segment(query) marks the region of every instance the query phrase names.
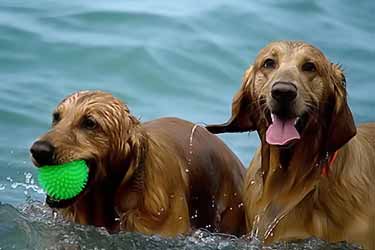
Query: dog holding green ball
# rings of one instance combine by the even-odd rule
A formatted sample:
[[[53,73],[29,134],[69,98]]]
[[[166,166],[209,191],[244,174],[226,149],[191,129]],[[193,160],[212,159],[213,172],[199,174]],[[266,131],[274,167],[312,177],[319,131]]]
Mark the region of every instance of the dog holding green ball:
[[[187,233],[196,228],[205,228],[211,231],[235,234],[240,234],[243,229],[244,212],[242,207],[241,190],[245,170],[240,161],[222,141],[204,128],[177,118],[163,118],[142,123],[132,115],[125,104],[110,94],[100,91],[80,91],[72,94],[61,101],[53,112],[51,129],[35,141],[30,149],[33,163],[39,170],[39,182],[47,196],[46,201],[49,206],[56,208],[67,218],[77,223],[104,227],[113,232],[121,230],[169,236]]]

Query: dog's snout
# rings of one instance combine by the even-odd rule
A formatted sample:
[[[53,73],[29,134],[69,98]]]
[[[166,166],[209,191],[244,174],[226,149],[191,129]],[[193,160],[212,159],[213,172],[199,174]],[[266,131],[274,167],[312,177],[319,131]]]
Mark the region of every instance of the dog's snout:
[[[30,151],[32,156],[35,161],[39,166],[48,165],[52,165],[53,163],[55,147],[49,142],[47,141],[37,141],[31,146]]]
[[[271,92],[272,97],[280,103],[284,103],[286,104],[292,102],[297,96],[297,88],[293,83],[289,82],[276,82],[273,86]]]

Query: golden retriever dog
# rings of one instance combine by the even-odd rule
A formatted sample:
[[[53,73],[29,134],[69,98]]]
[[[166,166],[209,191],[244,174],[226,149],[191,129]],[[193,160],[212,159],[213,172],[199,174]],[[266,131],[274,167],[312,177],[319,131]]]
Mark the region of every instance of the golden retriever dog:
[[[234,97],[232,105],[232,115],[228,122],[221,125],[206,126],[213,133],[257,131],[262,144],[256,152],[246,175],[243,193],[247,231],[250,236],[257,236],[267,243],[282,240],[302,238],[313,236],[332,242],[345,240],[362,244],[367,247],[375,236],[371,231],[375,207],[374,183],[375,179],[375,123],[363,124],[357,129],[347,103],[346,82],[343,72],[339,66],[330,62],[319,49],[303,42],[283,41],[271,43],[261,50],[252,66],[245,72],[241,88]]]
[[[164,118],[141,123],[131,114],[127,106],[108,93],[97,91],[82,91],[70,95],[59,104],[53,113],[52,127],[33,144],[30,150],[34,164],[38,167],[60,164],[80,159],[86,160],[89,168],[89,179],[85,188],[77,197],[67,200],[56,200],[48,196],[46,201],[49,206],[59,209],[65,217],[81,224],[87,224],[104,227],[113,232],[120,230],[171,236],[188,233],[194,228],[205,228],[211,231],[238,234],[244,219],[244,211],[240,194],[245,170],[240,161],[220,139],[203,128],[186,121],[175,118]]]

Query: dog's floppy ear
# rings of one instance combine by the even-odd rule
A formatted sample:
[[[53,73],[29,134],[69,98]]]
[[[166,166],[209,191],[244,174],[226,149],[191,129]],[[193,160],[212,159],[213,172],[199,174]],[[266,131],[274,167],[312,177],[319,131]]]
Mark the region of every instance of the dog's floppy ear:
[[[210,125],[206,126],[206,129],[215,134],[221,133],[232,132],[239,132],[252,131],[256,129],[255,125],[250,116],[251,112],[250,110],[251,104],[250,85],[254,77],[253,66],[249,66],[251,67],[245,72],[240,90],[236,94],[233,99],[232,104],[232,115],[230,119],[225,123],[217,125]]]
[[[356,128],[355,123],[347,102],[346,83],[344,74],[339,65],[332,64],[332,72],[330,81],[333,83],[334,89],[334,93],[332,97],[332,114],[330,123],[328,127],[328,137],[327,152],[334,152],[340,148],[356,135]]]

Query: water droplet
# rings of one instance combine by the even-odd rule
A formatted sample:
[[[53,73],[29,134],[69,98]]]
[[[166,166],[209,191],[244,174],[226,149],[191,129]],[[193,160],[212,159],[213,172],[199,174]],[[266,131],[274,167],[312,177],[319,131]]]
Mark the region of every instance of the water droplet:
[[[256,218],[256,222],[259,222],[260,220],[260,215],[256,215],[255,220]]]
[[[237,196],[237,193],[235,193],[232,195]]]
[[[253,179],[250,183],[251,185],[255,184],[255,181]]]
[[[242,204],[241,202],[239,205],[238,203],[238,208],[240,208],[244,206],[243,202]]]
[[[231,207],[228,209],[232,211],[234,209]]]
[[[189,173],[190,170],[189,169],[185,169],[185,172],[188,173]]]
[[[182,220],[184,218],[181,216],[177,218],[179,219],[177,220]]]
[[[32,179],[32,174],[30,172],[26,172],[24,173],[25,177],[25,182],[26,184],[30,184],[30,180]]]

